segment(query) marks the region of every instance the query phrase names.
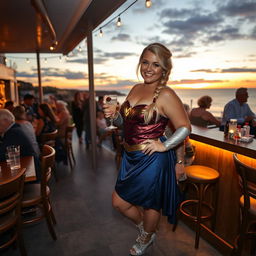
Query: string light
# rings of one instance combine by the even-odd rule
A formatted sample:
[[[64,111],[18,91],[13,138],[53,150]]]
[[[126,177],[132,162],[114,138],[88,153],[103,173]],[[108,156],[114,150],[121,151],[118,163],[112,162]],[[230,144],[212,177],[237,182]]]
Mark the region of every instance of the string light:
[[[44,58],[44,63],[47,63],[47,58]]]
[[[116,24],[118,28],[119,27],[122,25],[120,16],[119,16]]]
[[[99,31],[99,37],[100,35],[102,38],[103,32],[101,36],[101,34],[102,29],[107,26],[112,22],[118,18],[119,17],[131,7],[137,2],[139,1],[137,0],[136,0],[133,2],[121,12],[110,20],[105,24],[103,25],[98,29],[93,32],[96,33]],[[121,19],[120,20],[121,22]]]
[[[30,63],[30,62],[29,58],[26,58],[26,63]]]
[[[99,36],[102,37],[103,37],[103,32],[101,28],[100,29]]]
[[[81,52],[82,50],[81,46],[79,46],[78,51]]]
[[[145,6],[148,8],[149,8],[153,5],[152,4],[151,0],[146,0],[145,2]]]

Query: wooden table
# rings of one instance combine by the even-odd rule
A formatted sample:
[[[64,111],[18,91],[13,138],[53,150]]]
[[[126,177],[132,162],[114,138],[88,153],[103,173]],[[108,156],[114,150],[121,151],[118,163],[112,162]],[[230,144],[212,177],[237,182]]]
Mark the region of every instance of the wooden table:
[[[35,169],[34,160],[33,156],[24,156],[26,157],[21,157],[21,168],[16,170],[11,170],[9,166],[8,166],[6,162],[0,162],[1,171],[0,172],[0,185],[5,184],[12,181],[13,180],[18,176],[25,171],[25,182],[31,181],[35,181],[36,179],[36,174]]]

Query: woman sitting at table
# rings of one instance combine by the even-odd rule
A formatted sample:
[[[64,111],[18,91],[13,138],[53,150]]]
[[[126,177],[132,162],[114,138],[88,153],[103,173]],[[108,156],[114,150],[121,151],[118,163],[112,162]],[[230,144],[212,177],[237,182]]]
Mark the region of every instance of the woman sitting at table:
[[[15,118],[15,122],[21,126],[21,128],[28,137],[30,141],[30,142],[33,147],[35,151],[38,155],[39,157],[40,153],[39,146],[37,140],[36,141],[35,131],[31,123],[32,122],[27,121],[26,118],[26,112],[24,107],[22,106],[16,106],[13,110],[13,114]]]
[[[206,127],[213,124],[217,126],[220,126],[220,121],[215,118],[210,112],[206,110],[210,108],[212,102],[212,98],[209,96],[203,96],[197,100],[199,101],[197,102],[199,107],[195,108],[192,109],[189,115],[189,117],[191,124],[203,127]]]
[[[56,129],[57,118],[56,117],[53,111],[50,106],[46,103],[43,103],[39,105],[38,112],[40,117],[37,121],[36,131],[36,135],[39,142],[40,142],[40,136],[45,133],[49,133],[55,131]]]

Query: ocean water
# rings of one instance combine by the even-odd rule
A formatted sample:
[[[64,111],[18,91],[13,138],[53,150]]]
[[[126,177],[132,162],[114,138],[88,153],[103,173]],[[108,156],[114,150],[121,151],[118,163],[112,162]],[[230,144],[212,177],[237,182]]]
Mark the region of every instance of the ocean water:
[[[217,117],[221,117],[222,115],[223,110],[226,103],[235,98],[235,93],[236,89],[235,88],[233,89],[175,89],[175,91],[182,101],[182,102],[187,104],[191,107],[189,108],[197,107],[197,100],[202,96],[207,95],[211,97],[213,99],[212,104],[210,109],[208,109],[213,115]],[[249,97],[247,102],[254,113],[256,113],[256,88],[249,88],[248,91]],[[119,96],[118,99],[119,103],[123,103],[126,97],[127,96]],[[123,93],[127,94],[128,92],[127,91],[123,91]]]

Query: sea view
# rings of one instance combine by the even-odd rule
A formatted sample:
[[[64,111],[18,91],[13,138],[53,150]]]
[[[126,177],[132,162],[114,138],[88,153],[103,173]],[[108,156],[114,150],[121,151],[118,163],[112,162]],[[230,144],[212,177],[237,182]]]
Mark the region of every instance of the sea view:
[[[187,104],[192,108],[197,107],[197,100],[202,96],[207,95],[213,98],[211,109],[210,107],[209,111],[215,116],[220,117],[222,116],[222,112],[224,107],[227,102],[235,98],[235,93],[236,89],[235,88],[233,89],[175,89],[175,91],[180,98],[181,98],[182,102]],[[256,113],[256,88],[252,88],[248,89],[249,98],[248,99],[248,103],[254,113]],[[119,96],[118,99],[121,104],[124,100],[125,100],[126,96]],[[126,94],[129,92],[125,91],[121,91]]]

